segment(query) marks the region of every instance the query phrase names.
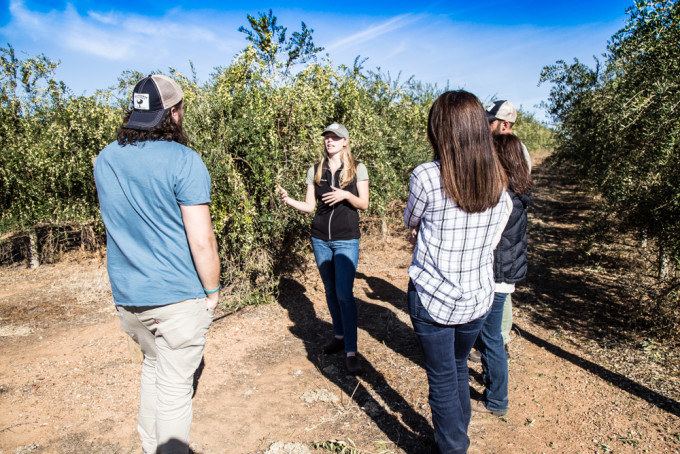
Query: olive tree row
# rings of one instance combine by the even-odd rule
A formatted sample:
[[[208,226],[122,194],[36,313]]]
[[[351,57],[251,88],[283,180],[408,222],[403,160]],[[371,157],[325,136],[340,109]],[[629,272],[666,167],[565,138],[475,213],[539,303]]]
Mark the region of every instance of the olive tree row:
[[[677,269],[680,262],[680,120],[680,3],[670,0],[638,1],[629,10],[627,24],[611,38],[602,62],[597,59],[593,69],[577,60],[570,64],[564,61],[545,67],[541,79],[552,83],[549,109],[559,127],[559,157],[573,165],[584,182],[601,194],[603,202],[593,218],[602,234],[613,230],[634,233],[642,243],[655,247],[658,259],[657,276],[661,279],[663,292],[653,297],[660,305],[657,319],[679,321],[678,309],[680,305],[678,290]]]

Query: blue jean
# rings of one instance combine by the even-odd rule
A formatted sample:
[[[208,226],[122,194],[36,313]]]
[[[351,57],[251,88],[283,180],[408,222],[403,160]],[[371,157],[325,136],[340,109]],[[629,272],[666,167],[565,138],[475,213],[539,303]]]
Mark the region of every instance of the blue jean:
[[[328,241],[312,238],[312,243],[316,261],[325,289],[326,300],[332,320],[334,332],[337,337],[344,337],[345,352],[357,352],[357,329],[358,321],[357,308],[353,293],[353,287],[359,255],[359,239],[350,240]]]
[[[409,311],[414,330],[423,351],[429,387],[429,401],[431,408],[435,440],[441,454],[466,453],[470,443],[467,433],[471,412],[468,368],[467,363],[469,353],[478,335],[486,315],[465,324],[453,325],[443,325],[434,321],[423,305],[413,283],[409,281],[408,294]]]
[[[508,410],[508,363],[501,330],[505,302],[507,294],[503,293],[495,293],[492,307],[482,327],[477,345],[482,357],[483,378],[485,386],[483,397],[483,404],[490,410],[504,412]]]

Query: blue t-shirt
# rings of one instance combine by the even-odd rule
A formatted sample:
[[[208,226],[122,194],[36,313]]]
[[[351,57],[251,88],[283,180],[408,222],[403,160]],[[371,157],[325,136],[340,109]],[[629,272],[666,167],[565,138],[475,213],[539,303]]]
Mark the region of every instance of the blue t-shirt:
[[[179,205],[191,206],[210,202],[210,176],[199,155],[191,149],[175,142],[161,141],[147,141],[133,145],[121,146],[115,141],[101,151],[95,162],[94,173],[102,216],[107,231],[107,266],[115,304],[130,306],[148,306],[165,305],[205,296],[192,259]]]

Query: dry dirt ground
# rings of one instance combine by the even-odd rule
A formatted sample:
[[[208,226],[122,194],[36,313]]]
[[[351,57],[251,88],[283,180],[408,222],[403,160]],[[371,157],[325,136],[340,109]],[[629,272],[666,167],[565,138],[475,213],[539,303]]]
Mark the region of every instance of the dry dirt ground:
[[[397,227],[390,237],[368,236],[363,241],[355,292],[360,311],[359,348],[366,371],[360,378],[345,376],[341,355],[326,357],[319,351],[332,332],[321,283],[311,256],[306,270],[283,280],[281,295],[276,303],[215,315],[195,396],[191,449],[196,453],[314,452],[314,444],[338,440],[362,453],[428,453],[433,441],[425,373],[406,310],[405,293],[411,248]],[[586,200],[559,178],[559,173],[536,157],[536,187],[530,224],[531,278],[515,294],[514,338],[510,346],[510,410],[505,418],[474,414],[470,425],[471,453],[680,453],[680,377],[677,361],[665,361],[659,351],[628,342],[609,303],[619,295],[614,268],[587,271],[575,266],[574,235]],[[80,253],[32,271],[18,265],[0,268],[0,453],[141,453],[135,425],[140,365],[134,359],[113,311],[104,257]],[[472,397],[480,396],[479,365],[471,363]]]

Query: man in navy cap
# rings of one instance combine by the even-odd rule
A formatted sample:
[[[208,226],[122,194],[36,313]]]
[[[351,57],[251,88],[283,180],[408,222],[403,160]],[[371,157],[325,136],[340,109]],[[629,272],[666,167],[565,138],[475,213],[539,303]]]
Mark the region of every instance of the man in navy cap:
[[[201,361],[207,333],[219,298],[220,262],[210,216],[210,177],[199,155],[186,146],[187,138],[183,130],[183,91],[175,81],[163,75],[152,75],[141,80],[134,89],[129,112],[117,134],[117,139],[103,150],[96,159],[94,173],[102,215],[107,235],[107,265],[114,301],[122,328],[139,344],[144,356],[141,378],[138,426],[144,453],[188,453],[192,413],[193,376]]]

